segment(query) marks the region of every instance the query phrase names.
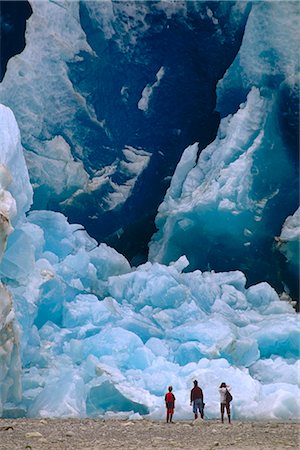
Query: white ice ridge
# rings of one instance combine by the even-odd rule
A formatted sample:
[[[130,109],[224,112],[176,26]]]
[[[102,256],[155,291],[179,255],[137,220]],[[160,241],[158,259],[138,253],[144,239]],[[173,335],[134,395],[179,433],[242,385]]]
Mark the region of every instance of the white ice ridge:
[[[284,255],[298,278],[300,271],[300,257],[299,253],[300,247],[300,208],[298,208],[296,212],[292,216],[288,216],[284,224],[279,237],[275,237],[277,247]]]
[[[165,71],[164,67],[161,67],[157,73],[156,76],[156,80],[153,84],[149,84],[144,88],[142,92],[142,96],[138,103],[138,107],[139,109],[145,111],[143,112],[147,112],[153,91],[159,86],[161,80],[164,75]]]
[[[123,158],[121,159],[117,159],[112,165],[107,166],[103,169],[96,172],[90,182],[86,184],[85,192],[100,191],[106,191],[107,193],[102,200],[101,205],[106,211],[120,208],[130,196],[139,177],[148,165],[151,157],[151,154],[139,148],[135,148],[131,146],[127,146],[122,150]],[[79,189],[61,204],[71,204],[76,197],[84,192],[84,189]],[[124,177],[123,182],[119,184],[113,181],[113,177],[117,174]]]
[[[126,201],[130,196],[139,177],[148,165],[152,154],[141,149],[137,149],[131,146],[126,146],[122,151],[124,158],[118,162],[116,168],[120,174],[125,176],[126,180],[125,182],[119,185],[110,180],[109,182],[112,190],[107,199],[107,207],[111,210],[119,207],[126,202]]]

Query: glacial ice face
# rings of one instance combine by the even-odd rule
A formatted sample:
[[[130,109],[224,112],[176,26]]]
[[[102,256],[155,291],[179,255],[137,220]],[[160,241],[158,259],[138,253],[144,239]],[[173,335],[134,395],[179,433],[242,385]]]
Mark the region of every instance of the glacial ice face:
[[[252,86],[267,87],[281,91],[286,83],[291,90],[295,90],[297,96],[297,85],[299,81],[299,38],[299,5],[295,2],[287,2],[282,4],[275,2],[255,2],[252,6],[252,10],[247,21],[242,44],[237,56],[218,85],[217,92],[217,107],[223,116],[234,111]],[[297,114],[296,110],[291,111]]]
[[[162,418],[165,414],[163,396],[168,385],[173,384],[177,399],[176,416],[190,419],[189,392],[194,378],[198,378],[205,395],[207,417],[217,417],[219,413],[218,386],[223,379],[233,387],[233,418],[299,418],[299,321],[290,303],[281,301],[273,288],[265,282],[252,285],[249,263],[254,260],[261,276],[268,251],[261,243],[267,234],[296,271],[299,218],[293,203],[297,178],[295,171],[294,117],[297,89],[292,77],[293,45],[287,46],[287,37],[280,26],[272,28],[271,24],[290,21],[289,32],[294,32],[294,6],[287,2],[285,12],[272,2],[253,4],[241,51],[243,84],[230,68],[225,78],[236,91],[232,104],[225,97],[233,92],[219,84],[219,107],[223,117],[216,140],[197,158],[198,144],[186,148],[156,220],[160,229],[151,246],[152,261],[133,269],[124,257],[105,244],[99,244],[78,224],[69,224],[64,215],[51,211],[29,211],[32,195],[16,123],[9,108],[1,107],[0,152],[0,231],[2,260],[0,266],[0,414],[5,417],[20,414],[35,417],[141,417]],[[213,117],[214,85],[230,59],[234,57],[248,12],[247,3],[220,2],[208,5],[204,2],[172,2],[172,8],[165,10],[164,3],[154,3],[149,17],[146,3],[104,2],[82,2],[79,11],[77,2],[33,2],[34,15],[30,18],[26,50],[10,62],[7,76],[0,88],[0,97],[11,104],[21,124],[28,166],[36,183],[36,202],[41,206],[54,197],[74,211],[89,195],[106,202],[102,209],[120,209],[120,217],[131,209],[121,208],[148,179],[142,176],[148,170],[152,192],[159,183],[152,176],[156,169],[152,156],[161,151],[161,138],[182,123],[174,108],[164,102],[178,81],[174,74],[183,53],[173,40],[180,30],[181,39],[192,37],[178,17],[193,18],[193,7],[210,35],[197,67],[203,71],[209,61],[209,86],[197,77],[192,92],[181,84],[185,107],[180,112],[189,122],[195,108],[203,92],[213,92],[206,99],[207,115],[198,112],[193,123],[197,130],[200,119]],[[105,67],[120,57],[125,47],[133,59],[149,57],[149,66],[134,65],[117,89],[120,115],[112,120],[117,109],[95,109],[88,95],[95,79],[83,77],[91,60],[106,73],[99,55],[115,50]],[[178,51],[167,67],[159,60],[154,65],[143,38],[151,30],[166,32],[166,56],[171,39]],[[148,136],[155,141],[155,149],[124,141],[125,130],[115,126],[125,115],[130,131],[144,130],[152,123]],[[248,282],[241,271],[215,272],[205,270],[219,261],[226,268],[232,268],[232,262],[222,261],[226,257],[250,275]],[[92,151],[88,154],[82,151],[99,140],[117,153]],[[218,61],[225,47],[231,56],[219,66],[210,65],[213,57]],[[258,44],[252,39],[263,25],[270,27]],[[145,76],[136,86],[129,83],[142,66]],[[103,84],[110,95],[111,105],[115,105],[115,84]],[[120,19],[129,6],[133,9],[132,19],[126,24]],[[177,133],[181,143],[195,132],[194,128]],[[118,147],[110,146],[110,132],[118,129]],[[106,224],[119,228],[118,237],[124,231],[116,216]],[[190,65],[181,72],[181,81],[190,80],[191,69]],[[103,40],[93,41],[93,30],[103,30]],[[164,157],[173,154],[172,140],[167,142]],[[280,56],[274,69],[267,64],[275,54]],[[272,14],[272,22],[265,24],[266,12]],[[233,253],[238,244],[246,253]],[[198,267],[200,257],[203,270],[185,270]],[[110,72],[102,80],[114,79]],[[259,67],[268,75],[263,79]],[[49,31],[48,39],[39,39]],[[46,48],[35,48],[41,42]]]
[[[30,211],[27,217],[21,215],[9,238],[0,268],[1,277],[8,287],[0,289],[0,338],[2,346],[1,364],[0,403],[2,417],[22,414],[33,417],[129,417],[133,419],[146,415],[151,418],[162,419],[165,413],[164,394],[168,384],[173,384],[177,399],[176,414],[178,418],[190,419],[189,394],[193,379],[198,378],[205,393],[207,417],[218,417],[219,411],[218,386],[223,379],[231,385],[234,396],[233,418],[297,418],[299,414],[299,389],[297,376],[299,329],[297,315],[289,303],[280,301],[275,291],[265,282],[245,288],[246,276],[240,271],[221,273],[195,271],[183,273],[190,261],[184,256],[168,266],[149,262],[133,270],[126,259],[105,244],[98,245],[80,225],[70,224],[62,214],[50,211]],[[12,160],[21,161],[17,127],[1,128],[17,134],[5,140],[16,143],[10,148]],[[14,192],[22,196],[22,180],[27,179],[26,167],[20,163],[25,172],[22,176],[11,177],[11,186],[15,186]],[[193,158],[185,158],[185,171]],[[5,107],[6,117],[12,119],[11,112]],[[14,319],[14,309],[19,330]]]
[[[12,112],[6,107],[0,104],[0,121],[1,125],[0,130],[0,260],[2,259],[7,243],[8,237],[13,231],[12,223],[17,224],[24,220],[24,213],[29,209],[32,198],[32,190],[29,180],[28,173],[23,154],[20,141],[20,133],[16,122]],[[0,415],[2,415],[4,406],[7,402],[19,403],[22,397],[21,388],[21,367],[19,343],[19,330],[15,318],[15,312],[11,294],[0,280]],[[23,251],[19,247],[17,252]]]
[[[0,101],[12,109],[20,125],[25,154],[34,190],[34,207],[40,209],[53,209],[62,211],[74,222],[81,222],[99,242],[109,242],[131,259],[136,256],[135,263],[146,260],[149,240],[154,231],[154,219],[158,205],[162,200],[171,176],[183,150],[188,144],[198,140],[201,148],[211,141],[218,125],[218,116],[215,112],[215,86],[236,55],[250,7],[247,2],[184,2],[46,1],[34,1],[30,2],[33,12],[27,23],[25,50],[9,61],[7,72],[0,86]]]
[[[45,207],[51,195],[63,198],[77,190],[84,187],[87,182],[88,177],[80,161],[75,161],[70,149],[71,138],[74,128],[71,124],[75,114],[87,114],[84,100],[74,92],[73,86],[65,75],[67,70],[65,61],[71,60],[81,51],[90,51],[79,23],[78,5],[67,1],[60,3],[32,1],[31,5],[34,12],[27,22],[27,39],[30,43],[21,54],[16,56],[8,62],[8,70],[12,76],[5,76],[0,88],[2,102],[11,107],[22,126],[22,142],[24,146],[27,163],[29,168],[32,172],[31,179],[38,189],[36,203],[41,202]],[[46,47],[47,55],[34,45],[38,42],[43,42]],[[50,35],[45,39],[47,31]],[[52,13],[59,10],[59,14]],[[72,45],[67,44],[72,41]]]
[[[30,183],[27,169],[21,145],[19,129],[13,114],[11,110],[3,105],[0,105],[0,121],[1,125],[0,140],[0,161],[1,205],[2,213],[14,224],[23,217],[24,213],[29,210],[32,202],[32,188]]]
[[[190,418],[191,412],[187,402],[192,378],[200,378],[206,397],[208,418],[218,416],[217,386],[224,377],[232,384],[235,398],[234,417],[293,417],[297,409],[297,378],[293,378],[297,365],[299,330],[296,314],[290,304],[280,301],[274,290],[265,283],[245,289],[245,276],[239,272],[219,273],[182,273],[183,261],[170,267],[147,263],[136,270],[102,279],[100,288],[83,287],[85,277],[74,279],[82,271],[83,259],[91,260],[90,255],[94,250],[85,252],[79,250],[73,256],[74,264],[70,272],[67,255],[59,265],[50,263],[50,256],[46,250],[38,263],[40,272],[52,273],[52,278],[40,285],[40,293],[35,302],[37,308],[32,317],[33,324],[27,332],[23,379],[23,405],[30,416],[102,416],[108,412],[147,415],[153,418],[162,418],[164,414],[163,394],[168,384],[172,383],[177,394],[178,418]],[[275,409],[269,399],[276,396],[274,381],[277,369],[280,377],[283,406]],[[18,314],[21,323],[29,316],[19,309]],[[257,361],[265,361],[267,370],[262,373]],[[94,274],[97,260],[89,263],[90,273]],[[24,289],[22,296],[29,298],[30,283]],[[65,298],[58,303],[58,295],[65,291]],[[20,291],[15,293],[16,303],[20,302]],[[287,369],[286,378],[282,374],[282,366]],[[36,279],[37,273],[31,275],[31,280]],[[115,254],[110,258],[110,263],[116,258]],[[37,218],[44,213],[37,211]],[[249,375],[253,365],[253,375]]]
[[[186,149],[177,167],[169,189],[158,211],[156,222],[158,232],[151,238],[149,260],[170,263],[185,254],[190,262],[189,270],[200,269],[230,270],[239,269],[244,270],[249,283],[267,280],[281,293],[284,289],[294,298],[299,298],[298,274],[278,251],[278,240],[287,217],[294,214],[298,206],[299,176],[298,156],[299,110],[299,60],[298,55],[299,29],[299,5],[293,2],[284,3],[272,2],[254,2],[248,19],[241,47],[235,60],[219,84],[217,106],[223,116],[215,141],[202,151],[198,159],[197,143]],[[297,259],[298,250],[294,249],[293,261]],[[299,229],[299,220],[295,227]]]

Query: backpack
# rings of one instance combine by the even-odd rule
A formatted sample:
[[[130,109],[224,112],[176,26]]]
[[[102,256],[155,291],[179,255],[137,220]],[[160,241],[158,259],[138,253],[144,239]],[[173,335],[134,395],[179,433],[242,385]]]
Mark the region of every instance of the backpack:
[[[225,399],[226,403],[230,403],[233,399],[233,397],[229,391],[227,390],[226,389],[225,395]]]

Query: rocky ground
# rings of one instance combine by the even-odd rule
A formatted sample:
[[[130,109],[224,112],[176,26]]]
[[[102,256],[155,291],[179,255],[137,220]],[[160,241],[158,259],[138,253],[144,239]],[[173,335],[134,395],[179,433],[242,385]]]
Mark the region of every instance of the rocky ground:
[[[248,422],[234,421],[232,425],[222,424],[216,420],[196,421],[198,422],[179,421],[173,424],[167,424],[163,422],[146,420],[134,421],[125,420],[75,419],[19,419],[13,420],[0,419],[0,450],[111,450],[115,449],[132,450],[146,450],[159,449],[164,450],[175,449],[194,450],[198,449],[209,450],[216,449],[255,450],[300,449],[300,424],[289,422]]]

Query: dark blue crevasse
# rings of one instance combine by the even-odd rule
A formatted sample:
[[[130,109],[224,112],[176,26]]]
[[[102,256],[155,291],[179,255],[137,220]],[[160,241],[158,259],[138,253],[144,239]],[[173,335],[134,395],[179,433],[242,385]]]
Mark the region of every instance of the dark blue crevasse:
[[[139,178],[129,199],[119,209],[107,211],[105,199],[109,192],[98,191],[92,195],[82,193],[70,204],[59,205],[53,202],[49,207],[60,210],[66,214],[72,222],[80,222],[99,241],[108,243],[126,256],[134,264],[147,260],[148,242],[155,229],[154,220],[158,207],[164,196],[171,177],[184,149],[195,141],[199,141],[199,151],[214,139],[219,123],[219,115],[215,112],[216,96],[216,84],[231,64],[239,49],[250,6],[237,22],[229,17],[236,2],[186,2],[187,15],[177,14],[167,16],[168,2],[161,2],[161,7],[157,9],[157,2],[127,2],[136,10],[147,5],[148,11],[145,20],[149,26],[147,30],[139,34],[136,43],[132,45],[129,38],[123,47],[118,42],[128,38],[121,34],[122,25],[133,18],[123,14],[118,16],[118,2],[111,2],[115,10],[114,33],[113,38],[107,39],[98,23],[91,17],[86,2],[80,2],[80,20],[88,41],[97,56],[84,53],[80,62],[69,64],[69,75],[74,87],[95,110],[98,121],[105,123],[106,134],[86,123],[86,136],[80,136],[81,144],[85,151],[83,162],[87,171],[91,173],[112,162],[127,145],[145,150],[152,155],[148,167]],[[146,85],[155,83],[156,75],[162,66],[165,74],[153,92],[147,112],[140,110],[138,104]],[[112,178],[113,183],[122,184],[122,174],[118,171]],[[219,19],[216,26],[207,13],[207,8]]]
[[[287,82],[282,82],[279,91],[279,97],[278,120],[281,133],[288,149],[294,161],[295,167],[299,168],[299,110],[300,100],[299,96],[300,92],[300,88],[298,83],[291,87]]]
[[[0,5],[0,81],[2,81],[4,76],[9,59],[15,55],[21,53],[25,47],[25,38],[26,20],[32,15],[32,9],[28,1],[5,1],[1,0]]]

